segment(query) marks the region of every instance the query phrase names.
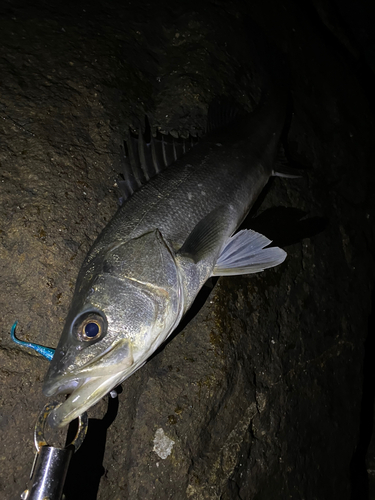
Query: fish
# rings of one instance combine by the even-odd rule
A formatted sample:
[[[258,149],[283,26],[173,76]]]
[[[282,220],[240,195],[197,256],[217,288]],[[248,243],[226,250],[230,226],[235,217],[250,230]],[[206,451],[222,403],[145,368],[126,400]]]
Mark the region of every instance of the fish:
[[[286,113],[286,91],[273,85],[265,90],[257,107],[250,113],[242,113],[229,103],[215,103],[208,110],[208,133],[179,157],[176,142],[152,138],[146,144],[142,132],[138,133],[137,147],[130,147],[133,164],[124,182],[127,199],[100,234],[89,251],[79,272],[71,304],[61,336],[45,378],[43,390],[46,397],[69,393],[68,398],[50,414],[49,423],[55,427],[63,427],[88,409],[144,365],[152,354],[168,339],[192,304],[201,288],[210,277],[239,275],[259,272],[283,263],[287,253],[280,248],[267,246],[272,242],[265,236],[249,229],[236,232],[272,175],[292,177],[286,170],[277,172],[277,163]],[[168,151],[172,153],[172,164],[168,158]]]

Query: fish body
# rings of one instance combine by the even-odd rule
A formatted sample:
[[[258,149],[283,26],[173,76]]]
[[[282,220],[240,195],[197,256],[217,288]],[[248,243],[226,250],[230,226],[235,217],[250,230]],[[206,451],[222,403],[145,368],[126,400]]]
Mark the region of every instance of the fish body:
[[[127,200],[99,236],[87,256],[79,273],[72,302],[61,337],[47,374],[43,389],[46,397],[59,393],[71,393],[70,397],[51,415],[51,424],[61,426],[67,424],[142,366],[150,356],[172,333],[207,279],[213,275],[247,274],[277,265],[285,259],[286,253],[278,248],[264,248],[271,240],[251,231],[243,231],[233,235],[273,173],[285,116],[285,98],[282,92],[273,91],[266,94],[258,109],[249,115],[241,117],[227,127],[211,133],[186,154],[146,183]]]

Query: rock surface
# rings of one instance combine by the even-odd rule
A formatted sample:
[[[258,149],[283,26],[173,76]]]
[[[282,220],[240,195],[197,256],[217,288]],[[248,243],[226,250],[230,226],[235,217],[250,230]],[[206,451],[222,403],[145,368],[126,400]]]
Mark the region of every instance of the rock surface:
[[[48,3],[3,2],[0,11],[0,141],[0,251],[1,259],[0,296],[1,326],[0,349],[0,497],[17,498],[25,487],[34,455],[32,436],[36,418],[45,402],[41,389],[47,361],[12,344],[8,335],[14,320],[19,319],[18,337],[54,347],[60,335],[79,267],[90,245],[117,209],[116,181],[121,173],[124,139],[129,125],[137,127],[146,112],[161,129],[202,132],[208,103],[214,95],[227,94],[249,109],[259,97],[259,77],[249,48],[256,35],[242,23],[248,14],[284,54],[290,69],[292,108],[285,138],[289,160],[305,168],[308,174],[301,180],[274,179],[246,225],[267,235],[287,250],[289,259],[281,266],[258,275],[220,279],[204,303],[208,288],[171,342],[125,383],[118,400],[102,401],[89,412],[90,424],[86,441],[74,458],[66,485],[66,499],[221,499],[260,500],[279,499],[368,498],[365,456],[369,440],[374,394],[363,373],[370,376],[375,344],[369,335],[364,356],[364,342],[374,323],[370,318],[374,263],[374,101],[369,91],[374,80],[333,4],[316,1],[303,7],[293,0],[252,2],[247,11],[242,2],[164,2],[158,4],[110,2],[72,3],[52,7]],[[374,445],[366,463],[369,470],[375,462]]]

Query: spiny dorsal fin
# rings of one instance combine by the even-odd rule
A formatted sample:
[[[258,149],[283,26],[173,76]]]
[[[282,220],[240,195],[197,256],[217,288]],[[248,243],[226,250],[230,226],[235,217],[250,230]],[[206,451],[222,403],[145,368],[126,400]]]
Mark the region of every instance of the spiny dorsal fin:
[[[137,134],[129,130],[128,140],[124,143],[125,149],[125,156],[123,180],[119,180],[117,184],[121,192],[123,202],[144,184],[161,171],[165,169],[175,161],[180,158],[195,145],[198,140],[197,138],[190,136],[186,139],[181,137],[176,138],[169,134],[163,134],[157,130],[153,136],[148,118],[146,116],[145,123],[145,133],[140,127]]]
[[[210,133],[219,129],[227,127],[232,123],[239,117],[245,115],[244,110],[239,107],[237,103],[229,98],[224,96],[220,96],[215,98],[211,103],[208,110],[206,133]]]
[[[125,156],[123,180],[119,180],[117,184],[121,192],[123,202],[144,184],[158,173],[170,165],[185,154],[198,142],[198,138],[190,135],[186,138],[173,136],[169,133],[165,135],[159,131],[152,133],[149,121],[146,115],[144,133],[140,126],[137,134],[129,129],[128,139],[124,142]],[[222,96],[214,99],[209,107],[207,121],[206,133],[210,133],[230,125],[239,117],[245,113],[232,99]]]

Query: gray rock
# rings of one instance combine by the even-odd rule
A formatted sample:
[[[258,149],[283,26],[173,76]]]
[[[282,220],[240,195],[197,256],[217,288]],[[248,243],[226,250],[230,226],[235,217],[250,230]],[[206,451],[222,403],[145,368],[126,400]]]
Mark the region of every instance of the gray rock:
[[[86,441],[73,460],[66,486],[67,499],[109,499],[302,499],[348,498],[366,486],[356,480],[365,470],[363,453],[358,452],[364,352],[363,343],[367,335],[374,267],[374,200],[373,153],[374,121],[366,89],[357,71],[356,50],[347,51],[347,37],[322,32],[321,20],[292,2],[253,3],[248,13],[284,53],[289,65],[293,106],[287,136],[287,153],[292,161],[306,168],[308,174],[301,180],[274,179],[246,224],[270,237],[287,250],[289,259],[282,265],[259,275],[220,279],[202,306],[203,297],[178,334],[124,385],[118,400],[100,402],[90,413],[90,429]],[[136,128],[147,111],[154,125],[181,133],[204,130],[206,109],[213,95],[227,94],[249,109],[260,99],[260,81],[248,48],[253,34],[244,32],[242,4],[166,2],[162,9],[146,3],[54,6],[5,3],[1,8],[0,41],[3,51],[0,61],[0,189],[1,315],[0,368],[2,376],[0,391],[0,493],[3,498],[16,498],[24,490],[34,455],[32,435],[37,416],[46,401],[40,392],[47,362],[11,343],[8,333],[14,321],[19,319],[18,337],[52,346],[57,343],[80,264],[91,243],[117,209],[117,195],[114,185],[121,171],[123,143],[129,124]]]

